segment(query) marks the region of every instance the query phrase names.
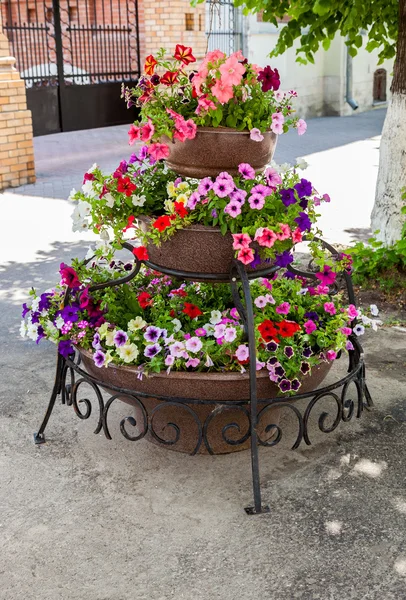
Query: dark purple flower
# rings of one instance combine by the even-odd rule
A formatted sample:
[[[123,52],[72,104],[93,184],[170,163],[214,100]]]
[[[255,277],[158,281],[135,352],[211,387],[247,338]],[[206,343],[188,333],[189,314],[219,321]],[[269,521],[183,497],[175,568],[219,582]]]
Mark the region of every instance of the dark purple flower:
[[[308,373],[310,370],[310,364],[308,362],[304,361],[302,361],[300,369],[303,374],[304,374]]]
[[[266,347],[269,352],[276,352],[278,345],[275,341],[272,341],[268,343]]]
[[[259,253],[256,249],[254,252],[254,257],[253,261],[250,262],[252,263],[249,263],[251,268],[255,268],[261,264],[261,258]]]
[[[282,268],[286,268],[289,264],[293,262],[294,259],[292,254],[288,251],[287,250],[277,255],[276,254],[275,263],[276,265]]]
[[[162,348],[161,347],[158,343],[151,345],[145,347],[144,356],[146,356],[148,358],[152,358],[160,352]]]
[[[41,293],[40,300],[38,305],[38,309],[40,313],[43,310],[48,310],[50,307],[50,300],[51,294],[49,294],[43,293],[42,295]]]
[[[138,161],[138,158],[136,154],[134,152],[130,157],[128,163],[131,164],[132,164]]]
[[[301,384],[299,380],[297,379],[293,379],[291,382],[291,388],[293,391],[297,391],[301,386]]]
[[[305,347],[303,351],[303,357],[308,358],[313,354],[313,353],[310,347]]]
[[[100,335],[97,333],[95,333],[92,343],[92,347],[97,350],[101,348],[101,342]]]
[[[280,365],[276,367],[275,368],[275,374],[281,377],[285,375],[285,371],[281,365]]]
[[[303,198],[299,203],[300,207],[304,209],[305,210],[307,209],[308,205],[308,200],[307,198]]]
[[[283,275],[284,278],[289,279],[295,279],[295,274],[289,271],[286,271]]]
[[[262,83],[262,91],[266,92],[270,90],[278,90],[280,86],[280,78],[278,70],[275,67],[274,71],[270,66],[266,66],[263,70],[259,72],[257,79]]]
[[[120,330],[118,330],[114,336],[113,340],[117,348],[118,347],[124,346],[128,339],[128,335],[124,331]]]
[[[39,312],[32,312],[31,317],[31,322],[33,323],[37,323],[39,322],[39,318],[40,314]]]
[[[151,77],[150,82],[155,86],[159,84],[160,83],[160,79],[159,75],[155,74]]]
[[[28,307],[26,303],[25,302],[22,306],[22,318],[26,318],[24,317],[29,313],[31,309],[29,308]]]
[[[310,196],[312,192],[312,186],[311,182],[307,181],[308,180],[302,178],[299,183],[297,183],[294,187],[297,192],[300,199],[304,197],[305,196]]]
[[[279,384],[278,383],[280,389],[282,392],[286,392],[291,390],[291,383],[290,381],[286,379],[282,379]]]
[[[284,350],[284,354],[289,358],[290,358],[294,355],[294,351],[292,347],[290,346],[286,346]]]
[[[305,313],[304,316],[305,317],[314,321],[318,321],[319,320],[319,316],[317,312],[313,311],[309,311]]]
[[[59,342],[58,347],[58,351],[64,358],[68,358],[68,356],[74,353],[74,349],[72,345],[70,340],[63,340]]]
[[[45,337],[44,328],[43,330],[42,326],[39,326],[37,330],[38,336],[36,340],[36,344],[38,344],[39,343],[41,339]]]
[[[278,361],[276,357],[271,357],[273,358],[269,359],[268,363],[271,365],[275,365]]]
[[[128,262],[130,263],[126,263],[123,265],[123,269],[126,271],[130,271],[132,270],[134,265],[132,264],[134,263]]]
[[[297,217],[293,220],[297,223],[299,228],[302,232],[307,230],[310,231],[311,227],[311,222],[307,214],[303,212],[300,212],[298,217]]]
[[[287,207],[291,205],[296,203],[296,199],[293,188],[288,188],[290,189],[284,189],[280,190],[280,193],[283,204]]]
[[[216,209],[212,209],[211,214],[211,215],[214,219],[218,217],[218,213],[217,213]]]
[[[78,314],[80,306],[76,303],[72,303],[72,304],[67,306],[62,309],[61,314],[61,315],[65,322],[69,321],[73,323],[79,320],[79,316]]]

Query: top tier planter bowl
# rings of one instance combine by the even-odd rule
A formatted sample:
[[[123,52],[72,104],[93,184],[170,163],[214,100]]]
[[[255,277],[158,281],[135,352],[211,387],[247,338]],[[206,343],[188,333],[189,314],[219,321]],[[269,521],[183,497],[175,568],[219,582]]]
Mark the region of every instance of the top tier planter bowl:
[[[177,140],[170,141],[164,137],[164,141],[170,146],[170,155],[166,162],[170,168],[180,175],[199,179],[208,176],[216,177],[221,171],[226,171],[232,175],[238,175],[238,165],[242,163],[249,163],[257,171],[262,171],[272,159],[276,148],[277,136],[272,132],[265,132],[263,141],[253,141],[250,137],[250,132],[227,128],[198,127],[196,135],[194,139],[181,142]]]

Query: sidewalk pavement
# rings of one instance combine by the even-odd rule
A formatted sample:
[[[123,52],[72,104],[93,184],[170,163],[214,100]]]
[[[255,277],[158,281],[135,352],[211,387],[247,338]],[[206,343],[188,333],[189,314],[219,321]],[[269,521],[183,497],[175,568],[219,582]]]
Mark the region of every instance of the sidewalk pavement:
[[[312,415],[312,446],[290,451],[295,426],[291,418],[282,421],[283,439],[277,448],[260,448],[263,497],[272,506],[270,515],[247,517],[241,508],[251,503],[250,453],[244,452],[223,456],[188,456],[158,448],[145,440],[130,442],[121,437],[118,424],[128,411],[124,405],[111,407],[112,442],[92,434],[97,416],[81,422],[70,408],[57,404],[47,430],[47,444],[35,448],[32,438],[48,403],[55,367],[55,348],[49,343],[34,344],[19,339],[20,305],[31,285],[43,290],[54,283],[59,263],[84,254],[91,236],[75,236],[70,230],[71,204],[64,199],[71,186],[80,184],[82,173],[94,160],[111,169],[129,152],[121,137],[126,128],[65,135],[35,140],[41,175],[37,184],[3,194],[0,229],[0,598],[6,600],[211,600],[273,598],[280,600],[405,600],[406,575],[405,518],[406,406],[405,332],[400,328],[369,332],[365,340],[367,379],[376,407],[327,435],[318,431],[318,417],[326,409],[331,424],[336,414],[334,397]],[[315,184],[332,195],[328,225],[332,236],[348,234],[343,227],[367,229],[367,213],[377,166],[377,150],[382,110],[342,119],[321,119],[310,122],[308,138],[289,137],[280,139],[276,159],[281,162],[306,154]],[[331,377],[346,373],[344,361],[339,360]],[[72,155],[64,155],[63,145],[71,145]],[[50,187],[57,177],[61,191]],[[339,222],[345,201],[348,211]]]

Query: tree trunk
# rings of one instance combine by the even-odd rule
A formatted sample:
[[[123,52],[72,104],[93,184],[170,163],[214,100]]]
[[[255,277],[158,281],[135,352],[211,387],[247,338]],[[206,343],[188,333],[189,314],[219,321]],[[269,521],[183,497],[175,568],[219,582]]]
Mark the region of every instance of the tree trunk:
[[[401,191],[406,185],[406,0],[399,0],[399,29],[397,45],[397,52],[391,89],[393,95],[389,105],[383,129],[380,150],[380,157],[375,202],[371,217],[373,231],[380,230],[378,237],[387,247],[400,239],[404,217],[401,213],[403,202],[401,196]]]

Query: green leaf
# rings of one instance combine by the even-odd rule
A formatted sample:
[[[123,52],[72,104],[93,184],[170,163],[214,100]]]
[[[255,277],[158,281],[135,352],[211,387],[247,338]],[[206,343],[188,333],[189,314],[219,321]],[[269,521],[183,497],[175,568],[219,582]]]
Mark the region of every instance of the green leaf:
[[[323,49],[326,51],[330,48],[331,42],[332,41],[328,38],[325,38],[322,42]]]

